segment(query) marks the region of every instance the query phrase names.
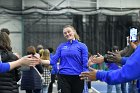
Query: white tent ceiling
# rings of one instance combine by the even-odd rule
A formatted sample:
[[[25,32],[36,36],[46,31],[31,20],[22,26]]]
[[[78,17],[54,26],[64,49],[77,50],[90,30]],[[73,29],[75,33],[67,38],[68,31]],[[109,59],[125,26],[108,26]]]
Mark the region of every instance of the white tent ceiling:
[[[139,14],[140,10],[140,0],[0,0],[0,13],[6,13],[4,12],[13,13],[21,13],[26,14],[33,13],[50,14],[72,14],[77,14],[88,15],[100,13],[108,15],[117,15],[134,14]],[[8,8],[11,8],[14,7],[14,10],[10,9]],[[18,10],[15,11],[15,9],[16,9]]]

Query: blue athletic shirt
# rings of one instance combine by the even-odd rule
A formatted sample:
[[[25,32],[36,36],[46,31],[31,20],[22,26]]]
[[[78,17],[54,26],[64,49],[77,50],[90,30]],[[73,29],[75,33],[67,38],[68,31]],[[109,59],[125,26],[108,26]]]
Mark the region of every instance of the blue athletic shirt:
[[[96,75],[96,79],[98,80],[107,82],[109,84],[117,84],[126,82],[138,79],[140,78],[140,44],[139,44],[132,55],[128,58],[127,59],[125,63],[121,69],[110,71],[97,71]]]
[[[50,64],[52,65],[57,63],[60,58],[59,70],[59,74],[72,75],[79,75],[82,73],[80,72],[87,71],[88,71],[88,65],[87,67],[88,59],[88,51],[87,46],[83,43],[82,43],[77,40],[72,40],[72,42],[68,41],[64,43],[60,44],[56,51],[55,55],[51,58]]]
[[[6,72],[10,70],[10,66],[9,63],[0,63],[0,73],[2,73]]]
[[[53,65],[52,64],[51,74],[57,74],[58,72],[57,63]],[[51,54],[50,52],[50,58],[54,57],[53,56],[52,52]]]

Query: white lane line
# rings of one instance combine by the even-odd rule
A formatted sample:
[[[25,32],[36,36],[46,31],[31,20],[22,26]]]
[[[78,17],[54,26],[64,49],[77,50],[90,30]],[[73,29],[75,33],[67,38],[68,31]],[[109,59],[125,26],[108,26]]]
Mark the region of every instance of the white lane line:
[[[92,93],[101,93],[93,87],[91,87],[94,92]]]

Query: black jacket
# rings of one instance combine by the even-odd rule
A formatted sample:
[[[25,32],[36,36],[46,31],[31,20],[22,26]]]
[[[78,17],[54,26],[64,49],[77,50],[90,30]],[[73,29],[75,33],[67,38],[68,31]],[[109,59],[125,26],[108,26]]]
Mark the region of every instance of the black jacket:
[[[15,69],[10,71],[9,72],[0,74],[0,93],[19,93],[18,89],[17,80],[18,71],[19,70]],[[14,61],[18,59],[16,55],[15,55],[10,51],[6,51],[0,50],[1,58],[3,63]]]
[[[30,67],[30,70],[24,71],[22,73],[21,86],[21,90],[30,90],[41,89],[42,87],[42,83],[41,79],[36,70],[32,67]],[[37,65],[36,64],[36,69],[42,74],[43,73],[43,69],[41,64]]]

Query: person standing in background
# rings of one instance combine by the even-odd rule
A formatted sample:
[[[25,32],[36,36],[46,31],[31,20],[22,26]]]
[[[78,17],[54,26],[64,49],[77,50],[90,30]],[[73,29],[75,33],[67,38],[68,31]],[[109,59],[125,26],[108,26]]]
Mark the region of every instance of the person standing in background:
[[[34,66],[37,64],[39,64],[39,59],[34,59],[30,58],[33,56],[31,55],[27,55],[29,56],[25,56],[21,58],[18,60],[9,62],[9,61],[3,63],[0,57],[0,73],[4,73],[9,71],[15,68],[23,65]],[[6,36],[7,38],[7,40],[5,41],[1,41],[0,43],[2,46],[7,46],[7,48],[10,46],[8,44],[8,47],[6,44],[7,44],[6,41],[11,43],[10,38],[9,39],[10,32],[7,28],[3,28],[0,30],[0,34],[2,34],[4,32],[9,36]],[[4,36],[0,37],[0,41],[1,40],[5,39],[2,37]],[[12,48],[10,47],[11,49],[9,50],[12,50]],[[15,55],[18,57],[16,54]]]
[[[41,73],[42,75],[43,71],[42,64],[39,64],[34,67],[29,67],[29,69],[22,71],[21,87],[21,90],[25,90],[26,92],[27,93],[40,93],[42,88],[42,80],[40,76]],[[27,52],[28,56],[29,54],[33,55],[33,58],[37,58],[36,57],[40,58],[40,55],[36,53],[35,47],[34,46],[31,46],[27,47]]]
[[[44,49],[43,45],[39,44],[40,45],[37,45],[36,49],[36,53],[41,54],[39,53],[41,49]],[[41,55],[40,54],[40,56],[41,56]]]
[[[1,31],[1,32],[5,32],[9,35],[10,35],[10,31],[6,28],[2,28]]]
[[[19,93],[18,89],[18,85],[17,83],[20,78],[19,73],[19,72],[18,68],[16,68],[8,72],[4,73],[0,73],[0,93]],[[5,32],[0,32],[0,59],[1,63],[0,64],[2,63],[6,63],[10,61],[14,61],[19,59],[18,58],[17,56],[13,54],[11,46],[11,42],[9,37],[7,33]]]
[[[49,65],[43,65],[42,63],[43,67],[43,71],[44,71],[42,75],[45,81],[44,80],[43,87],[43,91],[47,91],[47,88],[51,80],[50,77],[51,79],[50,69],[51,71],[51,66]],[[41,54],[41,59],[44,60],[50,60],[50,53],[48,49],[41,49],[39,52],[40,56]]]
[[[107,93],[112,93],[113,86],[117,87],[116,88],[116,93],[121,93],[121,84],[117,84],[113,85],[107,84]],[[111,63],[107,62],[106,64],[109,71],[116,70],[116,69],[120,69],[120,67],[115,63]],[[119,50],[118,46],[113,46],[112,48],[112,52],[114,52],[114,53],[119,51]]]

